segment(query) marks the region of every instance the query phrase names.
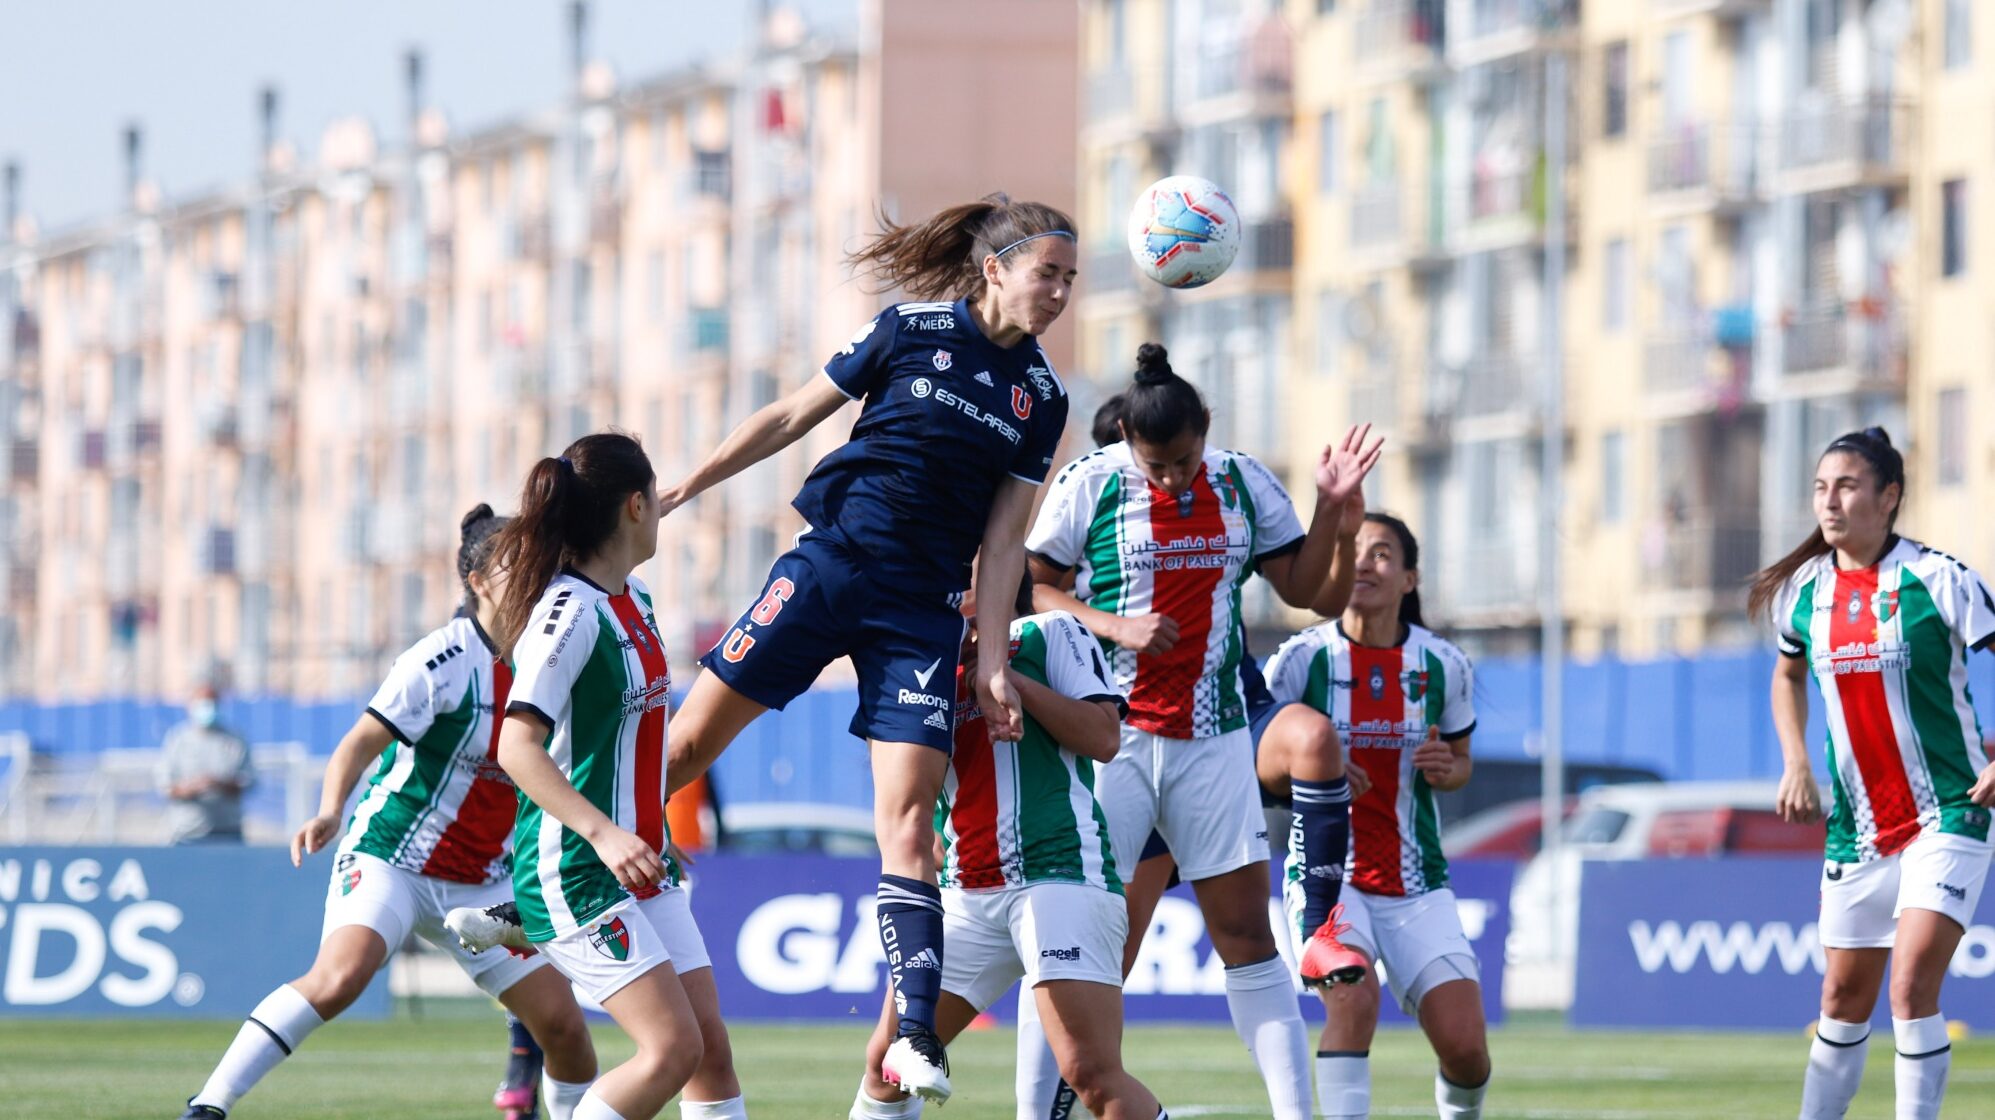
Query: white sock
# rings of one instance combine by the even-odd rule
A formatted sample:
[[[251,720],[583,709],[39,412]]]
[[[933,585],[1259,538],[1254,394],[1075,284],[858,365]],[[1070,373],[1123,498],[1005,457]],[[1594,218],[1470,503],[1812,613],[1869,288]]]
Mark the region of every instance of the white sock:
[[[726,1100],[706,1102],[680,1100],[680,1110],[682,1120],[748,1120],[743,1097],[737,1096]]]
[[[1318,1108],[1320,1113],[1329,1120],[1363,1120],[1370,1115],[1370,1087],[1368,1051],[1318,1051],[1315,1061]]]
[[[548,1120],[572,1120],[577,1106],[594,1082],[569,1083],[557,1080],[543,1072],[542,1088]]]
[[[1308,1042],[1291,974],[1279,954],[1262,962],[1225,969],[1226,998],[1234,1027],[1259,1068],[1268,1089],[1274,1120],[1310,1120]]]
[[[301,994],[287,984],[276,989],[256,1006],[193,1102],[229,1111],[237,1101],[294,1050],[324,1021]]]
[[[591,1090],[578,1102],[572,1114],[572,1120],[626,1120],[623,1116],[605,1102]]]
[[[1482,1084],[1472,1087],[1458,1086],[1437,1071],[1435,1082],[1435,1097],[1440,1120],[1480,1120],[1483,1099],[1488,1085],[1487,1077]]]
[[[919,1097],[910,1096],[900,1101],[882,1101],[869,1096],[862,1081],[848,1115],[848,1120],[915,1120],[921,1115],[922,1103]]]
[[[1075,1108],[1070,1089],[1065,1090],[1055,1058],[1047,1041],[1039,1016],[1035,993],[1022,987],[1018,1004],[1015,1086],[1017,1120],[1050,1120],[1055,1117],[1056,1096],[1068,1096],[1067,1108]]]
[[[1801,1120],[1842,1120],[1859,1088],[1867,1056],[1870,1028],[1868,1024],[1846,1022],[1823,1016],[1818,1020],[1816,1036],[1810,1047],[1800,1115]]]
[[[1950,1062],[1950,1041],[1944,1016],[1936,1014],[1915,1020],[1893,1019],[1897,1054],[1895,1062],[1896,1112],[1897,1120],[1937,1120],[1945,1094]]]

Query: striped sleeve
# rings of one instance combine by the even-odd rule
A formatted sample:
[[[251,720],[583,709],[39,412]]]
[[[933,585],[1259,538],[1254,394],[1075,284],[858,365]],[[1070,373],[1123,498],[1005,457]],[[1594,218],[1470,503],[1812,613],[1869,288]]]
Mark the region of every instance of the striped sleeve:
[[[1236,456],[1243,479],[1251,494],[1257,521],[1255,528],[1255,560],[1264,560],[1291,552],[1300,547],[1304,531],[1289,493],[1265,466],[1252,456],[1241,454]]]
[[[572,689],[592,653],[600,623],[594,604],[578,598],[573,586],[556,586],[538,602],[514,650],[515,675],[509,694],[507,713],[522,712],[538,717],[551,728],[560,725],[570,712]]]
[[[1968,649],[1979,650],[1995,645],[1995,600],[1986,581],[1976,572],[1965,565],[1941,554],[1931,554],[1939,561],[1932,569],[1935,606],[1956,636]]]
[[[385,726],[402,742],[414,743],[428,732],[436,717],[439,693],[435,680],[434,654],[427,657],[432,666],[425,668],[427,641],[405,652],[395,661],[388,674],[368,703],[366,710]]]
[[[1024,541],[1027,551],[1063,571],[1075,568],[1086,546],[1100,480],[1102,459],[1095,453],[1079,458],[1062,469],[1047,488],[1042,506]]]
[[[1114,702],[1122,716],[1129,710],[1126,698],[1113,682],[1099,644],[1069,612],[1060,611],[1047,613],[1039,620],[1046,635],[1047,683],[1056,693],[1076,699]]]
[[[1468,656],[1450,642],[1441,641],[1435,643],[1437,655],[1447,672],[1446,690],[1438,726],[1441,735],[1445,740],[1453,741],[1465,738],[1473,732],[1477,722],[1473,701],[1473,668]]]
[[[1268,660],[1264,670],[1268,688],[1278,703],[1302,702],[1306,694],[1310,664],[1319,645],[1310,631],[1303,631],[1288,638]]]

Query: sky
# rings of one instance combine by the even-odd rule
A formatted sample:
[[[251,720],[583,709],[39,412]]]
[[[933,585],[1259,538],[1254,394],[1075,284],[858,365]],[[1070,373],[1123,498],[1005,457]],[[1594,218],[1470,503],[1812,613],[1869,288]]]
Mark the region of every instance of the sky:
[[[257,91],[271,81],[280,89],[279,134],[309,159],[327,122],[354,114],[369,118],[384,146],[399,143],[405,130],[402,57],[411,45],[425,50],[426,101],[446,114],[454,133],[471,130],[556,103],[565,87],[567,0],[26,0],[0,0],[0,161],[15,160],[22,167],[22,207],[48,232],[117,210],[122,202],[123,127],[136,120],[144,128],[143,170],[172,200],[246,177],[252,170],[258,131]],[[622,85],[732,51],[743,45],[756,4],[749,0],[590,0],[589,57],[609,62]],[[796,4],[813,26],[847,33],[856,26],[857,0],[805,0]]]

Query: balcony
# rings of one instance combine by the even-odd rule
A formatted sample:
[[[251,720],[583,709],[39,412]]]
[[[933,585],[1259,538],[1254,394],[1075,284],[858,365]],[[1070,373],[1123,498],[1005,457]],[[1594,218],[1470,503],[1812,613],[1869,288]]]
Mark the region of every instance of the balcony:
[[[1488,353],[1475,355],[1463,366],[1456,415],[1464,419],[1535,411],[1538,403],[1535,397],[1535,358],[1512,353]]]
[[[729,318],[726,309],[695,308],[690,310],[684,327],[683,349],[694,352],[726,351],[729,340]]]
[[[1424,82],[1434,80],[1445,72],[1442,37],[1444,0],[1375,0],[1353,16],[1353,71],[1361,80],[1380,84],[1407,81]]]
[[[1487,165],[1474,169],[1465,185],[1457,186],[1451,193],[1447,237],[1448,245],[1459,252],[1487,251],[1533,244],[1542,238],[1544,229],[1544,194],[1543,167],[1537,165],[1500,169]],[[1567,199],[1568,229],[1577,228],[1575,200],[1569,193]]]
[[[237,570],[236,543],[234,529],[210,525],[196,540],[197,553],[196,562],[197,570],[203,575],[210,576],[233,575]]]
[[[1705,391],[1714,385],[1713,346],[1708,332],[1694,326],[1672,328],[1651,335],[1643,342],[1643,387],[1649,394],[1664,395]]]
[[[1460,68],[1481,65],[1524,54],[1562,47],[1578,24],[1579,0],[1451,0],[1447,26],[1446,54],[1450,64]]]
[[[1909,105],[1882,97],[1848,102],[1828,103],[1791,111],[1780,123],[1777,145],[1781,188],[1794,194],[1856,187],[1899,185],[1908,179],[1912,162],[1913,124]]]
[[[1649,11],[1654,18],[1666,20],[1710,15],[1722,20],[1737,20],[1753,14],[1771,12],[1774,0],[1649,0]]]
[[[1088,124],[1125,117],[1134,112],[1135,100],[1133,75],[1126,65],[1114,65],[1097,70],[1086,76],[1086,117]]]
[[[1402,229],[1405,191],[1396,179],[1369,182],[1356,189],[1352,196],[1350,211],[1350,245],[1355,250],[1375,252],[1397,248],[1403,241]]]
[[[1080,282],[1086,291],[1097,294],[1126,293],[1135,290],[1138,277],[1136,269],[1126,248],[1117,245],[1096,251],[1088,257],[1087,268],[1081,273]]]
[[[1641,550],[1646,584],[1674,591],[1727,592],[1741,596],[1746,582],[1759,568],[1761,535],[1756,513],[1695,511],[1684,514],[1663,514],[1645,538]]]
[[[1239,252],[1233,268],[1248,271],[1287,271],[1293,267],[1295,252],[1294,220],[1286,216],[1255,222],[1247,222],[1242,234]]]
[[[1536,588],[1526,579],[1522,557],[1522,542],[1515,539],[1515,534],[1507,531],[1486,534],[1471,532],[1470,542],[1461,547],[1454,557],[1454,571],[1446,606],[1452,611],[1528,610]]]
[[[1860,384],[1895,385],[1902,381],[1905,348],[1901,325],[1886,311],[1853,314],[1841,306],[1790,314],[1782,324],[1782,372],[1787,379],[1835,378]]]
[[[1648,142],[1647,190],[1658,204],[1680,203],[1688,208],[1731,210],[1751,202],[1757,195],[1754,128],[1742,125],[1715,127],[1699,121],[1659,130]]]

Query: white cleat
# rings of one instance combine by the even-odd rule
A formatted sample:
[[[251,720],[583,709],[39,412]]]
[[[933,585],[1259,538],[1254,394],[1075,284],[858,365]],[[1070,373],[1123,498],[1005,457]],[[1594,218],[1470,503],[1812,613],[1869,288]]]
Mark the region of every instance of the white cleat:
[[[946,1056],[939,1040],[931,1033],[900,1036],[892,1043],[882,1062],[882,1079],[921,1099],[939,1105],[948,1102],[953,1092],[948,1076]]]
[[[475,954],[494,947],[502,947],[523,953],[532,951],[532,946],[526,938],[517,907],[514,903],[508,902],[482,909],[467,907],[454,908],[445,916],[444,925],[465,949]]]

